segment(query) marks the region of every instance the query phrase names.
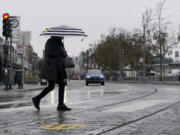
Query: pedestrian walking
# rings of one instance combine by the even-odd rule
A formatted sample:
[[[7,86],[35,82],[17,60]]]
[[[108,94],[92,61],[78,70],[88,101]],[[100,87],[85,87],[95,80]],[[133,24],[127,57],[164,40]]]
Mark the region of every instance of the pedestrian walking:
[[[58,85],[59,93],[58,95],[59,97],[57,109],[59,111],[70,111],[71,109],[72,108],[68,108],[64,103],[64,97],[65,83],[65,79],[67,78],[64,61],[67,56],[66,50],[65,50],[63,42],[62,43],[63,37],[53,36],[51,36],[47,41],[45,45],[45,50],[44,63],[42,69],[40,73],[40,77],[47,80],[48,82],[48,86],[41,92],[36,96],[32,98],[32,101],[36,109],[40,110],[40,100],[44,97],[51,91],[54,89],[56,82]]]
[[[15,83],[16,84],[17,84],[19,89],[22,89],[23,88],[22,79],[22,71],[16,71],[16,73],[14,77]]]

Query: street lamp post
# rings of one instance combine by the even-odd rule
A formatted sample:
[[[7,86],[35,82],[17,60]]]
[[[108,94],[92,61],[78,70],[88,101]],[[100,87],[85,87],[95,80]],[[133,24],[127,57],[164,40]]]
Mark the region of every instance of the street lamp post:
[[[120,49],[118,49],[119,51],[118,55],[119,53],[119,81],[122,81],[123,79],[123,57],[124,51],[121,45],[120,44],[118,48]]]

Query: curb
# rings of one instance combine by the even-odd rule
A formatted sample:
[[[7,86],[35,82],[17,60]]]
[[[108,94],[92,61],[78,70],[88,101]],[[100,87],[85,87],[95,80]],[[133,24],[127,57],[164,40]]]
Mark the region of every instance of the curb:
[[[14,101],[21,99],[23,97],[22,94],[15,93],[18,92],[26,92],[40,90],[44,89],[46,87],[38,87],[40,88],[36,87],[38,88],[23,89],[19,90],[20,89],[10,90],[10,92],[16,92],[14,93],[4,93],[0,94],[0,102],[2,102],[2,104],[0,104],[0,109],[10,108],[13,107],[13,108],[25,106],[30,105],[32,105],[32,102],[28,102],[26,101],[18,103],[15,103],[14,104],[12,99],[16,99]],[[5,102],[9,102],[7,101],[12,101],[13,102],[8,103]]]

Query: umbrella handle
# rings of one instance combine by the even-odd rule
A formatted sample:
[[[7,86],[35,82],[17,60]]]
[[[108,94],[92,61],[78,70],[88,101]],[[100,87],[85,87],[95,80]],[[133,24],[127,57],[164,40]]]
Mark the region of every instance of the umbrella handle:
[[[80,40],[83,42],[84,40],[84,39],[88,36],[84,37]]]

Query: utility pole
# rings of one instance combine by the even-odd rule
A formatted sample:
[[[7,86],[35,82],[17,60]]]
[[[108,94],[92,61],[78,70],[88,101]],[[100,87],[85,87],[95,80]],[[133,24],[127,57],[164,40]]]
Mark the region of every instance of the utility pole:
[[[89,68],[89,60],[90,62],[89,55],[89,50],[87,50],[86,53],[86,58],[87,68],[87,72]]]
[[[158,26],[159,24],[158,29],[159,29],[158,32],[159,35],[158,36],[159,45],[160,49],[160,76],[159,80],[162,81],[163,79],[162,80],[163,76],[163,65],[164,53],[163,55],[164,50],[162,50],[162,46],[164,46],[163,37],[163,32],[161,27],[162,23],[161,21],[163,21],[162,18],[162,11],[163,7],[167,0],[163,0],[165,1],[159,3],[158,8]]]
[[[3,48],[3,61],[4,65],[3,63],[4,71],[4,82],[5,88],[4,89],[6,90],[10,89],[8,88],[9,82],[9,77],[8,62],[8,56],[9,52],[8,45],[8,41],[6,40],[4,45]]]
[[[145,60],[146,54],[146,24],[143,24],[143,82],[147,81],[146,80],[146,58]]]
[[[161,3],[159,3],[158,16],[158,26],[159,24],[158,30],[159,28],[158,38],[160,50],[160,57],[159,55],[160,59],[160,76],[159,80],[162,81],[162,70],[163,66],[162,63],[163,65],[162,51],[162,36],[161,23],[161,17],[163,4]]]
[[[25,38],[23,35],[23,46],[22,51],[21,58],[22,72],[22,76],[21,74],[22,80],[21,78],[22,82],[22,87],[23,89],[24,81],[24,48],[25,40],[24,42]]]
[[[123,75],[122,70],[123,70],[122,67],[122,48],[120,44],[118,48],[120,49],[118,49],[119,51],[118,55],[119,53],[119,81],[122,81],[123,77],[122,73]]]
[[[12,36],[10,39],[10,47],[9,45],[10,52],[9,50],[10,54],[10,64],[9,77],[9,89],[12,89],[13,79],[13,71],[12,64],[13,66],[12,55],[13,48],[12,43]]]
[[[124,50],[121,46],[121,75],[123,77],[121,77],[123,81],[124,77],[124,68],[123,70],[124,64]]]

